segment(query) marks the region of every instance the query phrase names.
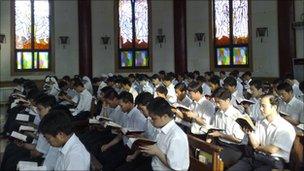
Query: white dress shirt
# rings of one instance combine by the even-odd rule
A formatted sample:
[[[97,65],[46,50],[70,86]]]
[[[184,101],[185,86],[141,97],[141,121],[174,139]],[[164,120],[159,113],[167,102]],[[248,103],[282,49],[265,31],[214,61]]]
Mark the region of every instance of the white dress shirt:
[[[59,148],[57,148],[52,146],[51,145],[47,154],[43,163],[43,166],[46,166],[47,170],[54,170],[55,165],[57,161],[57,159],[60,153]]]
[[[289,114],[291,118],[296,119],[294,120],[299,121],[300,119],[301,114],[303,114],[304,112],[304,103],[298,99],[295,96],[287,103],[282,100],[280,101],[278,110],[279,112],[283,112]]]
[[[129,91],[129,93],[131,93],[133,97],[133,101],[135,102],[135,98],[137,97],[138,93],[135,89],[136,88],[131,87]]]
[[[290,152],[296,135],[294,127],[287,121],[280,116],[278,114],[271,123],[266,119],[264,119],[260,121],[256,124],[256,128],[253,134],[255,138],[261,146],[273,145],[279,148],[279,149],[278,153],[270,154],[275,157],[279,157],[283,158],[288,164],[289,160]]]
[[[171,105],[172,104],[176,103],[177,99],[176,93],[175,90],[174,86],[172,83],[167,87],[166,87],[168,91],[167,96],[168,101]]]
[[[192,99],[191,99],[186,95],[184,99],[181,101],[177,99],[177,104],[180,105],[181,105],[185,106],[189,108],[193,107],[191,106],[193,102]],[[191,125],[191,123],[185,121],[178,117],[175,117],[175,122],[183,125],[186,126],[190,127]]]
[[[39,133],[37,142],[36,147],[35,147],[37,151],[43,154],[43,156],[44,158],[47,154],[49,150],[50,146],[50,145],[47,141],[43,135],[44,134]]]
[[[242,140],[244,140],[243,139],[245,135],[240,126],[235,120],[243,115],[235,108],[231,105],[230,106],[225,112],[221,110],[218,110],[215,115],[215,118],[213,122],[213,126],[217,128],[225,130],[222,132],[227,135],[231,135],[237,139]],[[234,142],[233,142],[220,138],[219,138],[221,141],[226,143],[233,144],[239,144]]]
[[[169,168],[163,164],[157,156],[153,156],[151,165],[152,165],[153,170],[163,171],[168,170],[184,170],[184,171],[188,170],[189,164],[189,148],[187,136],[176,124],[173,119],[171,121],[167,123],[164,127],[161,128],[160,132],[157,137],[157,144],[156,144],[158,147],[166,156],[167,161],[170,168]]]
[[[80,93],[79,98],[79,102],[75,110],[72,114],[74,116],[78,115],[80,112],[89,111],[90,111],[91,107],[92,97],[91,93],[86,89],[85,89]]]
[[[125,119],[125,115],[122,111],[121,107],[119,105],[112,111],[114,112],[109,113],[109,118],[114,122],[120,125],[122,125],[124,123]]]
[[[97,91],[97,97],[100,97],[101,91],[101,89],[107,86],[107,85],[103,80],[99,85]]]
[[[240,83],[243,81],[237,80],[237,86],[236,87],[239,95],[243,96],[243,85]]]
[[[90,153],[86,150],[85,146],[81,143],[78,137],[74,134],[73,134],[63,147],[59,149],[60,153],[58,156],[55,166],[54,170],[90,170]]]
[[[256,122],[263,119],[264,117],[262,115],[260,108],[260,99],[253,98],[249,99],[255,102],[255,103],[250,105],[249,110],[249,111],[248,115]]]
[[[205,83],[202,84],[203,94],[206,95],[210,96],[212,93],[211,94],[211,89],[209,85]]]
[[[242,113],[244,113],[244,107],[238,104],[237,101],[237,100],[241,100],[244,99],[244,96],[237,91],[235,91],[235,92],[231,94],[231,99],[230,103],[237,109]]]

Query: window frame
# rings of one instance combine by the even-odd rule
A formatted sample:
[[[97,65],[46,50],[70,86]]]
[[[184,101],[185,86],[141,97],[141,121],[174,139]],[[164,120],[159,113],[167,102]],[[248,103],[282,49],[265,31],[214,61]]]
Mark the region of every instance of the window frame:
[[[120,56],[120,51],[124,51],[123,47],[121,50],[119,47],[119,0],[115,0],[114,3],[114,44],[115,52],[114,54],[115,58],[114,63],[115,61],[115,72],[120,72],[124,73],[133,72],[152,72],[153,68],[153,55],[152,50],[153,48],[152,43],[153,45],[152,38],[152,12],[151,8],[152,8],[151,4],[151,0],[147,0],[148,6],[148,53],[149,59],[148,66],[146,67],[138,67],[134,66],[130,67],[121,67],[120,64],[121,59]],[[133,55],[136,50],[144,50],[141,48],[132,47]],[[135,66],[135,56],[133,56],[133,62]],[[133,38],[135,37],[134,30],[133,32]],[[134,20],[131,21],[134,23]],[[125,49],[126,50],[131,50],[129,49]]]
[[[49,39],[49,48],[48,50],[44,50],[36,49],[38,50],[32,49],[34,48],[28,50],[20,49],[16,49],[16,45],[15,24],[15,1],[18,1],[16,0],[12,0],[10,5],[11,17],[11,75],[15,76],[24,75],[26,76],[31,75],[38,76],[36,75],[47,74],[54,74],[55,70],[55,65],[54,44],[54,3],[52,0],[48,0],[49,2],[49,8],[50,12],[49,17],[49,24],[50,24],[49,28],[50,32]],[[47,69],[24,69],[18,70],[17,67],[17,52],[23,52],[23,51],[27,52],[31,52],[33,54],[36,52],[48,52],[49,54],[49,68]],[[31,9],[31,10],[33,14],[34,9],[33,5]],[[34,21],[34,15],[31,16],[32,21]],[[33,41],[34,43],[34,39],[32,39],[32,46],[34,46]],[[32,34],[34,34],[33,31],[33,25],[32,28]],[[37,61],[37,66],[39,63],[39,61]],[[36,0],[31,0],[32,2]]]
[[[251,0],[248,0],[248,44],[247,48],[248,48],[248,65],[234,65],[232,61],[233,61],[233,55],[232,57],[233,51],[233,47],[245,47],[243,46],[247,44],[240,44],[234,45],[233,42],[233,36],[232,31],[233,33],[233,27],[231,23],[230,26],[230,35],[232,39],[230,40],[230,44],[225,46],[216,46],[215,43],[215,12],[214,8],[215,0],[210,0],[209,3],[209,41],[210,47],[209,45],[210,57],[210,70],[215,71],[231,71],[236,69],[240,71],[251,71],[253,70],[253,66],[252,45],[252,23],[251,19],[252,15],[251,10]],[[221,66],[217,65],[217,61],[216,50],[217,47],[227,47],[231,50],[230,53],[230,65],[226,65]],[[230,14],[230,22],[232,22],[232,12],[233,14],[232,7],[232,1],[234,0],[229,0],[230,6],[229,4]]]

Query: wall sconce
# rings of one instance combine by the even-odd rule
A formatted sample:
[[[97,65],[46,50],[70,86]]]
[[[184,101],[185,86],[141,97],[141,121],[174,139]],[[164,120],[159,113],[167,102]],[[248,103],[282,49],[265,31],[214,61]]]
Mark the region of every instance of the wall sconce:
[[[266,37],[268,37],[268,28],[266,27],[259,27],[261,28],[256,28],[256,37],[262,38],[261,39],[261,44],[263,42],[263,38]]]
[[[5,43],[6,42],[6,38],[4,34],[0,34],[0,50],[1,48],[1,44]]]
[[[196,43],[197,41],[200,47],[202,45],[200,44],[204,41],[205,43],[205,33],[199,32],[201,33],[195,33],[195,37],[194,40]]]
[[[59,36],[59,45],[60,43],[65,50],[65,46],[69,44],[69,36]]]
[[[111,44],[110,43],[110,37],[106,35],[104,36],[102,36],[101,39],[101,45],[102,43],[105,47],[105,49],[107,49],[107,45]]]
[[[165,35],[163,35],[163,33],[162,29],[158,29],[158,35],[156,37],[156,42],[159,43],[160,47],[161,49],[162,47],[162,43],[166,42],[165,41]]]

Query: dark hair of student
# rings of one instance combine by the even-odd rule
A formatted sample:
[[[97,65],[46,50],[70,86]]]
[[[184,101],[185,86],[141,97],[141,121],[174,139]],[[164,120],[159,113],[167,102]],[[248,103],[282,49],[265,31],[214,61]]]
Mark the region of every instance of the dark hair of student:
[[[26,98],[29,99],[33,99],[34,100],[40,96],[45,95],[47,95],[41,91],[35,90],[37,89],[33,89],[31,90],[27,93],[27,94]]]
[[[286,74],[284,78],[285,80],[288,79],[293,80],[294,79],[294,75],[292,74]]]
[[[196,81],[203,83],[204,83],[208,80],[203,76],[198,76],[196,79]]]
[[[84,86],[83,82],[79,79],[74,79],[74,84],[73,85],[74,87],[78,87],[79,86],[84,87]]]
[[[285,90],[287,92],[293,92],[292,86],[290,84],[286,83],[282,83],[278,85],[277,88],[278,91],[283,90]]]
[[[118,97],[118,99],[124,101],[122,102],[126,103],[128,102],[133,103],[133,99],[134,101],[133,96],[131,93],[124,91],[120,93]]]
[[[237,78],[239,75],[239,71],[237,70],[233,70],[232,73],[231,71],[229,75],[235,78]]]
[[[192,72],[194,73],[192,74],[198,75],[199,77],[200,73],[198,70],[196,70]]]
[[[135,99],[135,105],[140,105],[138,104],[146,106],[153,100],[153,95],[151,93],[147,92],[143,92],[139,94],[138,95]]]
[[[153,74],[155,75],[152,75],[151,79],[159,79],[160,81],[160,76],[157,74]]]
[[[272,94],[264,94],[266,95],[262,95],[261,98],[269,97],[270,103],[272,105],[278,106],[279,104],[279,100],[280,102],[279,97],[276,96]]]
[[[157,87],[155,91],[165,95],[167,96],[168,92],[167,88],[163,86],[158,86],[160,87]]]
[[[57,106],[56,98],[52,95],[43,95],[36,99],[36,103],[38,106],[38,104],[44,107],[49,107],[53,108],[56,104]]]
[[[121,84],[123,85],[127,85],[131,87],[132,84],[130,80],[126,78],[122,78],[120,81]]]
[[[72,81],[71,80],[71,78],[70,77],[66,75],[67,76],[65,76],[61,79],[64,80],[68,82]]]
[[[224,79],[224,85],[226,86],[230,85],[228,86],[232,86],[236,87],[237,85],[237,80],[233,77],[228,77]]]
[[[166,73],[164,70],[160,70],[158,74],[163,75],[167,74]]]
[[[189,83],[188,87],[188,91],[197,92],[201,92],[199,93],[203,94],[203,91],[201,85],[200,86],[199,82],[195,81],[193,81]]]
[[[66,105],[55,105],[51,110],[50,112],[55,110],[56,111],[61,111],[68,115],[72,120],[73,116],[69,109]]]
[[[172,76],[169,74],[168,74],[164,76],[164,81],[172,81]]]
[[[221,72],[220,70],[220,74],[221,74],[225,75],[226,73],[226,72],[222,70]]]
[[[112,87],[110,86],[106,86],[104,87],[100,90],[102,94],[103,92],[105,94],[109,91],[115,90],[114,91],[116,90]]]
[[[178,83],[175,85],[175,89],[178,90],[183,91],[181,92],[186,91],[187,91],[187,87],[185,83]]]
[[[104,92],[104,98],[107,99],[114,100],[112,99],[117,98],[118,100],[119,96],[118,93],[112,88],[110,89],[108,89],[108,90]]]
[[[169,103],[164,99],[160,97],[156,97],[158,98],[155,98],[149,103],[147,107],[148,111],[155,115],[160,116],[168,115],[168,116],[172,118],[173,116],[173,112],[171,111],[171,107]]]
[[[272,82],[273,85],[277,85],[283,83],[283,80],[279,78],[278,79],[274,79]]]
[[[92,79],[92,83],[95,84],[101,81],[101,79],[97,77],[95,77]]]
[[[59,81],[58,85],[61,90],[63,88],[69,85],[68,84],[66,81],[62,80],[60,81]]]
[[[231,93],[229,92],[230,91],[224,88],[221,88],[220,90],[219,88],[215,94],[215,97],[220,99],[223,100],[231,99]]]
[[[243,76],[247,76],[246,75],[251,77],[252,75],[253,74],[249,71],[246,71],[243,75]]]
[[[211,77],[209,80],[209,82],[216,85],[220,85],[220,77],[215,75],[216,76]]]
[[[304,81],[302,81],[301,83],[300,81],[299,88],[302,92],[304,95]]]
[[[258,90],[263,88],[263,84],[261,80],[253,80],[248,84],[251,86],[253,86]]]
[[[73,133],[72,128],[72,122],[70,117],[64,112],[60,110],[54,110],[50,112],[41,120],[41,121],[39,125],[39,131],[43,134],[48,134],[54,136],[59,135],[57,134],[61,132],[67,135],[71,135]]]
[[[134,78],[135,80],[135,75],[133,74],[129,74],[128,77],[130,78]]]

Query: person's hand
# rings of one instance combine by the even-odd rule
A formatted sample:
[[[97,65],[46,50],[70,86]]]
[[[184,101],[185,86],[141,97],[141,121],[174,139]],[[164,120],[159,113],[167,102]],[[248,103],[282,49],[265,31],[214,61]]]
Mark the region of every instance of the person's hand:
[[[17,141],[17,140],[13,142],[19,147],[24,147],[24,142],[21,141]]]
[[[208,135],[212,137],[221,137],[222,135],[223,134],[219,131],[214,131],[208,134]]]
[[[30,154],[32,158],[36,158],[40,156],[41,156],[41,152],[40,154],[39,152],[35,150],[31,150],[30,153]]]
[[[186,117],[193,118],[194,118],[198,116],[198,114],[192,111],[188,111],[184,113],[188,116]]]
[[[110,147],[108,144],[104,144],[106,145],[102,145],[101,150],[103,152],[107,151]]]
[[[246,127],[243,127],[242,129],[244,133],[249,134],[253,133],[252,132],[252,130]]]
[[[136,158],[135,155],[128,155],[126,158],[126,162],[130,162],[134,160]]]
[[[139,147],[141,152],[144,153],[149,154],[147,155],[152,155],[153,156],[159,153],[160,152],[161,152],[159,148],[155,145],[151,145],[147,146],[143,146]]]

